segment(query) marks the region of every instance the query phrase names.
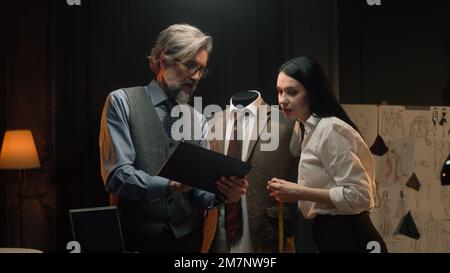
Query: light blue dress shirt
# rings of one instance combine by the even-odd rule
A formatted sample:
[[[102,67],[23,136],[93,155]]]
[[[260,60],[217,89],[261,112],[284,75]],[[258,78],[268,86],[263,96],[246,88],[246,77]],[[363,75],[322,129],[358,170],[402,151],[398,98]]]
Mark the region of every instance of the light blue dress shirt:
[[[133,145],[129,127],[129,115],[130,111],[128,103],[128,98],[123,90],[119,89],[110,93],[107,98],[103,111],[99,138],[101,167],[101,174],[106,187],[113,194],[123,199],[142,201],[159,198],[163,199],[167,194],[170,180],[162,177],[149,175],[143,171],[135,169],[134,164],[136,153]],[[161,121],[168,114],[162,102],[168,99],[167,95],[159,86],[156,81],[152,81],[145,89]],[[199,146],[209,149],[209,143],[207,139],[208,127],[205,117],[195,110],[195,121],[200,123],[202,131],[202,137],[198,142]],[[214,194],[195,189],[193,191],[194,197],[199,204],[204,207],[212,207],[214,200]]]

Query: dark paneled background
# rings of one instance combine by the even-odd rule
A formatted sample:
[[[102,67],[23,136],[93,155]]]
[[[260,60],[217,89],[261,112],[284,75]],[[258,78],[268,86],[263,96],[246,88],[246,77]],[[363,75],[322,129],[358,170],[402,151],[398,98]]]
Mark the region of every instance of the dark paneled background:
[[[81,6],[68,6],[65,0],[22,1],[5,0],[0,2],[0,140],[5,129],[24,128],[32,129],[43,167],[37,171],[28,172],[27,180],[31,191],[46,194],[39,200],[29,201],[25,216],[30,223],[25,232],[25,246],[51,251],[63,251],[71,238],[68,209],[107,205],[107,197],[99,174],[98,140],[99,121],[105,97],[109,92],[122,87],[147,84],[152,78],[146,58],[159,32],[170,24],[184,22],[196,25],[214,37],[214,50],[209,63],[213,74],[201,83],[196,95],[202,96],[204,105],[213,103],[225,106],[233,93],[248,89],[259,89],[268,103],[276,104],[275,85],[278,67],[288,58],[299,55],[310,55],[319,61],[329,76],[335,91],[344,103],[379,103],[384,100],[392,104],[425,105],[442,105],[441,91],[449,74],[449,4],[445,1],[382,1],[381,7],[371,7],[359,0],[275,0],[271,1],[251,0],[242,1],[234,0],[168,0],[164,1],[142,0],[81,0]],[[16,173],[0,171],[0,246],[18,246],[17,221]]]
[[[5,124],[6,100],[5,92],[6,84],[6,67],[7,63],[6,58],[6,43],[0,41],[0,118],[0,132],[2,132],[0,135],[0,141],[3,142],[3,133],[5,130]],[[6,240],[6,193],[5,176],[4,172],[0,172],[0,244],[4,244]],[[4,41],[6,30],[6,1],[0,1],[0,33],[1,41]]]
[[[2,52],[1,105],[1,116],[2,138],[5,129],[28,129],[32,130],[42,166],[39,170],[28,171],[26,178],[27,186],[25,190],[28,195],[23,200],[24,219],[23,246],[29,247],[34,246],[46,250],[54,248],[55,242],[54,230],[55,224],[55,162],[56,158],[54,140],[55,125],[54,120],[55,114],[54,110],[55,96],[53,82],[52,50],[53,38],[51,34],[51,16],[50,1],[2,1],[2,31],[1,36]],[[18,173],[11,171],[1,171],[2,178],[1,185],[2,189],[1,208],[2,224],[1,228],[2,234],[1,246],[18,246],[20,239],[18,196]]]
[[[341,101],[347,103],[360,103],[377,104],[386,100],[389,104],[412,105],[443,105],[442,90],[446,85],[449,74],[450,60],[450,20],[448,15],[450,11],[450,2],[437,0],[427,2],[421,1],[382,1],[382,7],[373,7],[366,5],[364,1],[339,1],[340,74]]]

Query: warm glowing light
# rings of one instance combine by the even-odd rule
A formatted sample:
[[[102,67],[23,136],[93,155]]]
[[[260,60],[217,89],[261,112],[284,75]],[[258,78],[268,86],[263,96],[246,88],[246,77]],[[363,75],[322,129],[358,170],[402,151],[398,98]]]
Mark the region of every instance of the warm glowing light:
[[[5,133],[2,147],[0,155],[0,169],[17,170],[31,169],[35,169],[40,167],[40,163],[37,152],[34,140],[32,134],[30,130],[15,130],[13,131],[8,131]]]

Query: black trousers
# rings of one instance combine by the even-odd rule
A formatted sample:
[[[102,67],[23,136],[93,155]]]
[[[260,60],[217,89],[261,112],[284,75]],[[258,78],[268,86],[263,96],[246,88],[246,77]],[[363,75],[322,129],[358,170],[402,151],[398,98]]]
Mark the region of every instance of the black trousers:
[[[313,237],[317,248],[320,253],[367,253],[373,250],[370,246],[369,242],[376,242],[373,244],[379,244],[379,249],[381,253],[388,253],[387,248],[383,239],[374,226],[367,211],[357,215],[338,215],[334,216],[328,215],[317,215],[314,220],[313,229]]]
[[[186,235],[177,239],[170,229],[165,229],[163,232],[156,236],[145,236],[128,233],[124,234],[125,247],[127,252],[154,253],[199,253],[201,248],[202,236],[200,229],[195,229]]]

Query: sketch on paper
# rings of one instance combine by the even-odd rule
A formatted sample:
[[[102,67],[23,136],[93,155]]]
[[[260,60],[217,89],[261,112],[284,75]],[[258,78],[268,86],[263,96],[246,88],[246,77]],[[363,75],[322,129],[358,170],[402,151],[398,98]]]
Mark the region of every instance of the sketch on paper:
[[[399,240],[393,239],[389,240],[385,240],[386,246],[388,250],[388,252],[392,253],[396,253],[399,252]]]
[[[392,147],[397,153],[400,157],[400,159],[399,163],[397,167],[397,175],[404,178],[409,177],[414,170],[415,166],[415,161],[414,163],[415,155],[415,144],[413,141],[404,139],[405,140],[398,141],[394,141]]]
[[[378,123],[378,106],[374,105],[352,105],[344,104],[343,107],[346,112],[350,118],[355,124],[358,128],[362,136],[369,147],[374,143],[376,138],[378,134],[377,121]]]
[[[397,209],[395,214],[395,218],[400,219],[401,219],[407,214],[406,199],[403,189],[402,191],[401,189],[400,194],[400,199],[398,200],[398,204]]]
[[[377,197],[376,205],[371,214],[372,221],[386,242],[390,252],[450,252],[450,187],[441,187],[439,179],[442,166],[450,151],[450,125],[448,119],[450,112],[450,107],[433,106],[426,110],[407,110],[401,106],[375,106],[369,105],[369,109],[379,109],[371,119],[362,105],[357,110],[344,108],[358,127],[365,139],[373,132],[374,140],[380,135],[386,148],[384,152],[377,154],[373,153],[376,164]],[[422,236],[417,240],[404,236],[396,235],[396,229],[404,218],[408,211],[413,211],[413,218],[419,232]],[[372,149],[373,143],[367,143]]]
[[[442,141],[435,141],[434,144],[434,169],[433,167],[435,177],[439,180],[440,178],[442,167],[447,158],[450,151],[450,142]]]
[[[405,111],[405,108],[401,106],[380,106],[379,109],[379,133],[385,138],[400,138],[404,136],[404,132],[403,115]]]
[[[440,202],[442,206],[445,216],[445,217],[450,218],[450,187],[448,186],[441,186],[440,193]]]
[[[439,121],[438,109],[437,107],[433,107],[432,112],[432,120],[433,126],[435,131],[437,131],[438,127],[437,128]]]
[[[416,253],[420,253],[421,251],[421,240],[410,240],[410,246],[411,252]]]
[[[442,248],[442,252],[446,252],[449,253],[450,251],[450,221],[448,221],[444,220],[443,222],[442,220],[442,239],[443,237],[442,244],[443,244]]]
[[[427,168],[431,167],[431,164],[426,160],[420,160],[414,164],[416,164],[416,166],[419,165],[422,167]]]
[[[432,179],[428,178],[427,178],[423,180],[423,185],[424,193],[425,197],[429,200],[431,200],[431,196],[432,188],[431,190],[432,183]]]
[[[379,221],[379,232],[381,233],[382,237],[386,239],[390,238],[393,234],[394,230],[393,229],[392,217],[391,212],[389,195],[388,191],[384,191],[381,200],[380,218]]]
[[[421,245],[423,240],[419,240],[421,239],[417,240],[410,240],[410,248],[412,252],[419,253],[421,250]],[[417,229],[420,234],[424,234],[423,233],[422,221],[417,217],[413,216],[414,221],[416,225]]]
[[[447,133],[446,129],[447,125],[447,113],[446,108],[442,108],[439,123],[442,133],[442,137],[445,138]]]
[[[354,121],[358,128],[361,132],[364,137],[366,137],[368,133],[369,121],[367,116],[362,112],[361,112],[355,117]]]
[[[432,137],[433,131],[431,127],[432,126],[430,122],[427,118],[426,116],[417,116],[412,122],[409,127],[409,136],[416,139],[423,138],[428,146],[432,144]]]
[[[406,110],[404,116],[404,121],[406,133],[405,137],[409,138],[414,139],[416,143],[423,143],[429,149],[436,137],[436,131],[435,131],[431,116],[432,116],[432,110]]]
[[[399,183],[404,182],[410,177],[416,167],[415,156],[415,148],[416,146],[413,140],[407,139],[393,139],[385,141],[389,150],[381,157],[376,157],[376,162],[377,166],[376,171],[376,176],[380,184],[387,186],[393,186]]]
[[[424,224],[424,230],[426,241],[428,251],[432,251],[438,248],[439,239],[440,235],[439,223],[438,221],[434,219],[433,214],[429,211],[428,218]]]
[[[450,113],[450,107],[434,106],[430,107],[430,109],[432,113],[432,115],[431,119],[434,126],[435,132],[438,138],[436,139],[446,141],[450,138],[450,125],[448,122],[448,116]]]
[[[384,181],[388,183],[388,184],[392,184],[398,182],[399,178],[397,172],[397,168],[401,159],[400,155],[397,153],[395,149],[389,149],[385,156],[386,160],[385,161],[386,172],[384,174]],[[392,147],[392,145],[391,141],[387,141],[387,143],[386,143],[388,147]]]
[[[416,209],[420,209],[421,207],[422,198],[423,194],[422,191],[414,191],[414,194],[413,192],[415,199],[415,201]]]

